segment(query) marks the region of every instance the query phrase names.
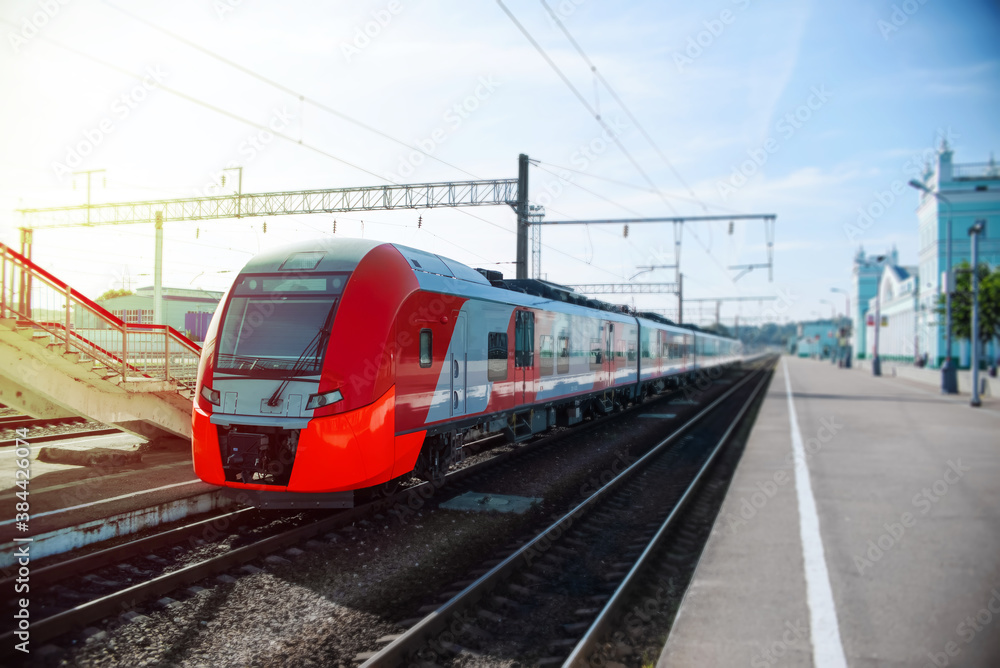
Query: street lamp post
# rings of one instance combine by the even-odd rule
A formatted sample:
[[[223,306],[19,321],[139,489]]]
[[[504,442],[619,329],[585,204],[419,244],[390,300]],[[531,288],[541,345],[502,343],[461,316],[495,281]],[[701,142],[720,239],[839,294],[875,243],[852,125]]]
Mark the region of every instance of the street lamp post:
[[[958,393],[957,378],[957,372],[952,357],[952,320],[951,297],[952,269],[952,207],[950,201],[947,197],[929,189],[926,185],[914,179],[909,181],[910,186],[933,196],[939,201],[944,203],[948,209],[948,215],[946,233],[946,256],[945,267],[947,276],[945,288],[946,302],[946,351],[944,363],[941,368],[942,374],[941,388],[943,393],[954,394]]]
[[[985,228],[986,221],[980,218],[969,230],[972,247],[971,251],[972,261],[972,312],[970,338],[972,346],[971,356],[972,374],[972,396],[970,404],[974,407],[982,406],[979,394],[979,338],[978,269],[978,241]]]
[[[853,326],[853,319],[851,315],[850,302],[850,296],[847,291],[837,288],[831,288],[831,292],[838,292],[845,295],[845,317],[849,323]],[[848,345],[843,347],[842,354],[844,358],[844,367],[849,368],[851,367],[851,353],[850,346]]]
[[[881,282],[881,273],[876,293],[876,309],[874,327],[875,327],[874,336],[874,346],[872,364],[872,372],[874,376],[881,376],[881,366],[879,354],[879,338],[881,323],[880,304]]]
[[[828,304],[831,308],[831,326],[836,327],[836,313],[834,304],[828,300],[824,299],[820,299],[818,302]],[[831,350],[830,358],[831,364],[835,364],[837,359],[838,355]],[[839,349],[839,341],[837,346]]]

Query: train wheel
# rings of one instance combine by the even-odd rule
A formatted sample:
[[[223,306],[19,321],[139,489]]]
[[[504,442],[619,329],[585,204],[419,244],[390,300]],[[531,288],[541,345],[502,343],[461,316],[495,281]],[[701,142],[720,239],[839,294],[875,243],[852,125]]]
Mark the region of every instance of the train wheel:
[[[424,444],[415,466],[414,473],[417,477],[437,485],[441,484],[448,470],[457,459],[457,455],[454,440],[445,435],[439,435],[428,439]]]

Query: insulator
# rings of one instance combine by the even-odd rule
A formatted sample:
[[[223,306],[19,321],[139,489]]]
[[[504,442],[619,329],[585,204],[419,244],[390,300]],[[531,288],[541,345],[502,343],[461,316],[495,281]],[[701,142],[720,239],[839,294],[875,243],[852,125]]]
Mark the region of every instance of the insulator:
[[[624,225],[623,233],[623,237],[627,239],[629,232],[629,227],[626,223],[626,225]]]
[[[728,233],[729,235],[733,235],[734,231],[734,222],[730,220],[729,224]]]
[[[225,187],[226,181],[226,176],[223,174],[221,177],[221,186],[224,187]]]
[[[337,221],[335,220],[334,219],[332,226],[332,231],[335,235],[337,226]]]
[[[418,217],[418,229],[422,227],[422,215],[421,215],[419,216]]]
[[[200,236],[200,228],[196,228],[196,238],[197,240]]]
[[[262,224],[262,229],[263,233],[266,233],[267,231],[267,224],[265,220]]]

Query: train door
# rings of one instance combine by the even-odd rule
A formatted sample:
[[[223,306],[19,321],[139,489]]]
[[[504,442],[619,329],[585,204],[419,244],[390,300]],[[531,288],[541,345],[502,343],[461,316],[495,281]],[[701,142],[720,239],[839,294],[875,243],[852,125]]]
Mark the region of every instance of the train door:
[[[534,313],[520,310],[515,312],[515,400],[517,404],[524,404],[533,398],[534,384]]]
[[[451,416],[465,415],[466,409],[467,361],[468,357],[467,346],[466,317],[465,313],[459,313],[456,318],[450,349],[449,361],[451,368]]]
[[[615,382],[615,365],[614,352],[615,348],[614,337],[614,323],[605,323],[605,360],[604,367],[607,384],[608,387],[613,387]]]

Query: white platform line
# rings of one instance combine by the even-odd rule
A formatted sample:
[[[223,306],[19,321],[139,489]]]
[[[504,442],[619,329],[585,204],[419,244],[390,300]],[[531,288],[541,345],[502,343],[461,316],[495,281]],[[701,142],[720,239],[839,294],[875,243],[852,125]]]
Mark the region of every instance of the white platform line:
[[[783,357],[782,362],[789,413],[791,436],[795,465],[795,479],[800,521],[800,531],[807,589],[807,601],[810,613],[810,627],[814,664],[818,668],[846,668],[847,664],[842,644],[823,546],[818,516],[802,439],[795,410],[787,365]]]
[[[188,481],[177,483],[146,490],[139,491],[110,498],[95,501],[61,509],[31,514],[31,519],[63,513],[92,506],[125,499],[141,495],[173,488],[181,486],[189,485],[202,482],[196,479]],[[0,522],[0,526],[12,524],[16,520],[13,519]]]

